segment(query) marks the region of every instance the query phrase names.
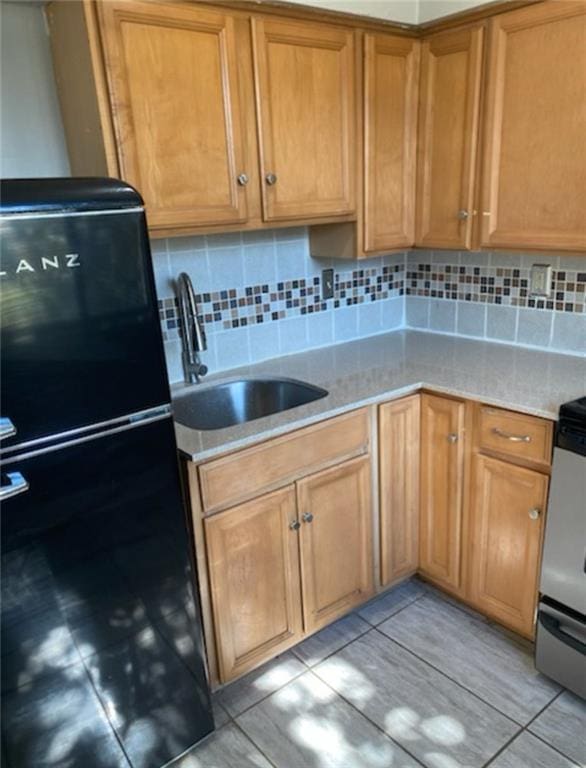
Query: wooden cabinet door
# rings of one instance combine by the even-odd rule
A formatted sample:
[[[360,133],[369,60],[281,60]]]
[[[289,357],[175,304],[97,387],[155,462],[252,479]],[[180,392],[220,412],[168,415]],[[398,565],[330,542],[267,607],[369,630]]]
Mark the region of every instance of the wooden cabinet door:
[[[255,80],[260,143],[263,207],[265,220],[321,217],[349,214],[355,211],[355,87],[354,34],[351,30],[308,22],[265,19],[253,19]]]
[[[426,394],[421,397],[421,433],[420,570],[429,577],[453,591],[459,591],[462,585],[461,562],[463,512],[464,468],[464,430],[466,406],[463,402]]]
[[[302,587],[305,630],[311,632],[329,623],[355,605],[365,600],[373,591],[372,522],[370,463],[369,458],[359,458],[316,474],[298,483],[298,506],[300,518]]]
[[[136,187],[145,200],[149,224],[154,229],[241,222],[247,219],[247,187],[237,184],[239,174],[252,172],[244,163],[243,117],[239,101],[235,22],[227,13],[204,10],[193,6],[112,0],[98,4],[104,53],[121,176]]]
[[[420,434],[420,395],[415,395],[379,407],[380,541],[381,561],[381,584],[387,585],[417,570],[419,562],[419,510]]]
[[[414,243],[414,211],[417,98],[419,67],[419,42],[407,38],[378,34],[365,34],[364,94],[365,144],[364,148],[365,176],[364,225],[364,251],[375,252],[410,246]]]
[[[221,681],[225,682],[242,674],[300,639],[302,632],[302,621],[299,586],[299,566],[298,533],[289,526],[297,521],[295,489],[291,486],[205,519],[205,531],[217,648]]]
[[[488,79],[485,140],[483,159],[482,224],[481,243],[485,246],[497,247],[583,250],[586,246],[586,162],[585,151],[586,95],[586,3],[566,1],[542,3],[495,17],[490,21],[490,55]]]
[[[484,31],[482,25],[439,34],[424,41],[422,48],[417,173],[416,214],[416,244],[425,247],[471,249],[474,206],[475,179],[481,80],[483,37]]]
[[[478,454],[474,463],[474,477],[471,508],[471,531],[472,553],[470,572],[469,598],[479,609],[526,636],[532,637],[537,591],[544,512],[546,503],[548,480],[546,475]]]

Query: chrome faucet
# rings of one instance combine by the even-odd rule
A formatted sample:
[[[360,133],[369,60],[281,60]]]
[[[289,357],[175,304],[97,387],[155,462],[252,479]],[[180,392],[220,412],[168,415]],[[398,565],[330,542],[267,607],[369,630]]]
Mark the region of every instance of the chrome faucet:
[[[201,361],[199,353],[207,349],[205,333],[198,316],[198,310],[193,287],[190,277],[185,273],[181,273],[177,278],[176,287],[180,318],[182,327],[182,359],[186,383],[199,382],[200,378],[206,374],[208,369]]]

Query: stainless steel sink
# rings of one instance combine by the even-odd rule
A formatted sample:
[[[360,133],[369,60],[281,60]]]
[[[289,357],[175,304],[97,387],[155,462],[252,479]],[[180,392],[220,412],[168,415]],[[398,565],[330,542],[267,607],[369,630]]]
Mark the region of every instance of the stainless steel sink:
[[[328,394],[326,390],[298,380],[283,378],[246,379],[230,381],[213,385],[203,385],[187,394],[178,396],[173,402],[173,414],[176,421],[185,426],[200,430],[211,430],[223,428],[246,422],[303,405],[324,397]]]

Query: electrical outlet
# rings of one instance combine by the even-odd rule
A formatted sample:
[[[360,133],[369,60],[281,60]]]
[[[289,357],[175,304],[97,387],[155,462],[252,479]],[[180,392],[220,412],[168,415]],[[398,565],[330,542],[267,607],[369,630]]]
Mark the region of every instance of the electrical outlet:
[[[322,272],[322,299],[325,300],[333,298],[334,290],[334,269],[323,269]]]
[[[530,294],[532,295],[548,297],[551,295],[552,271],[551,265],[545,264],[534,264],[531,269],[530,280]]]

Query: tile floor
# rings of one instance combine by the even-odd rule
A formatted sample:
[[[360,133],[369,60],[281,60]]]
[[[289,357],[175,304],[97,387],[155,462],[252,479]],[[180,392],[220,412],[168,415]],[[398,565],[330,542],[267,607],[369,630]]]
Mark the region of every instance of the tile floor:
[[[172,768],[431,768],[573,768],[586,765],[586,704],[534,670],[531,644],[515,636],[414,578],[395,588],[214,695],[217,732],[174,763]]]

